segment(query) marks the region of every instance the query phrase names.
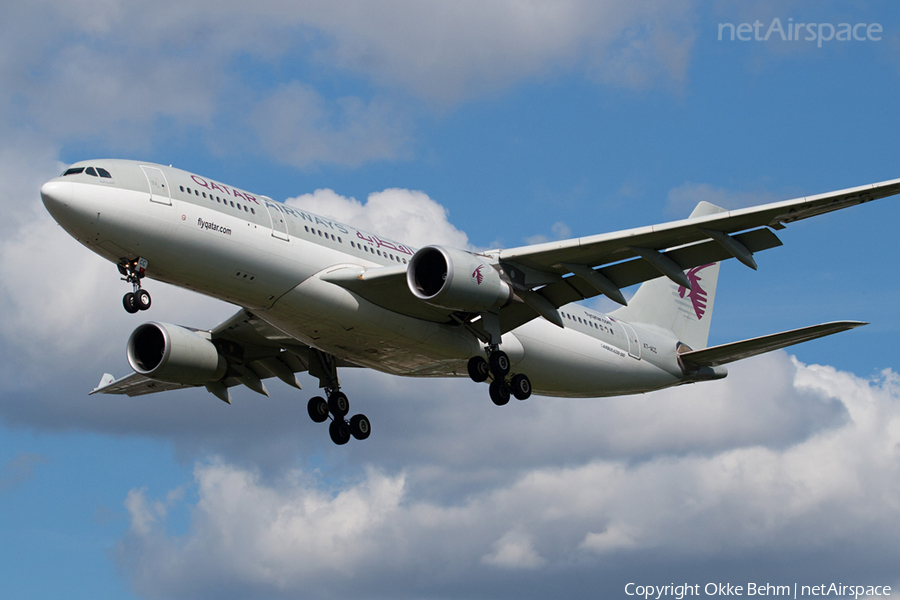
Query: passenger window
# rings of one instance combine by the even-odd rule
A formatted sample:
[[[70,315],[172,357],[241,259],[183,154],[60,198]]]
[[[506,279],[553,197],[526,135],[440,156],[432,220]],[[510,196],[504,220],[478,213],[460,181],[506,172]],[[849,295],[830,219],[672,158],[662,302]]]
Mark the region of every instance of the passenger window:
[[[202,196],[205,200],[206,196],[206,193],[204,192],[203,191]]]
[[[98,177],[97,173],[93,167],[88,167],[85,171],[86,174],[91,176]]]
[[[187,191],[187,194],[191,194],[192,192],[190,188],[188,187],[186,191]]]
[[[195,196],[199,196],[200,195],[198,190],[195,189],[194,192]]]
[[[106,170],[98,167],[97,169],[96,169],[101,178],[111,178],[111,174]]]
[[[185,188],[183,186],[179,186],[180,191],[183,192],[185,191]]]
[[[80,174],[84,172],[84,167],[76,167],[66,170],[63,174],[63,176],[73,175],[76,174]]]
[[[235,203],[232,201],[229,201],[232,208],[233,207],[235,206]]]
[[[251,207],[250,212],[255,215],[255,209]]]

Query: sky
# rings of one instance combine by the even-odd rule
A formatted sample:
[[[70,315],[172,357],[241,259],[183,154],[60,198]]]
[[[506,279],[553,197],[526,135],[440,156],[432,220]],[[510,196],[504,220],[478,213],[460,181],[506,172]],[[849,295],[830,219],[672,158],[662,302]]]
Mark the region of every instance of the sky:
[[[891,2],[775,1],[714,2],[554,1],[203,1],[38,1],[6,5],[0,27],[0,499],[0,590],[4,598],[228,599],[235,598],[628,598],[626,584],[851,585],[900,587],[900,363],[895,343],[900,330],[900,270],[895,259],[900,200],[890,198],[790,225],[778,234],[785,246],[757,254],[758,272],[730,260],[721,268],[710,345],[838,319],[867,320],[866,327],[730,365],[728,379],[637,396],[601,399],[532,399],[496,408],[483,387],[466,380],[400,378],[362,370],[342,371],[343,390],[374,425],[370,439],[337,448],[305,412],[318,383],[303,373],[302,392],[275,382],[269,399],[239,388],[230,407],[200,389],[137,398],[88,396],[104,372],[126,375],[125,342],[142,318],[211,329],[237,308],[153,281],[146,285],[155,300],[148,314],[127,315],[120,306],[125,287],[115,268],[77,243],[52,221],[40,202],[39,186],[75,161],[113,156],[168,164],[416,245],[439,243],[468,248],[509,247],[683,219],[700,199],[731,209],[899,178],[900,7]],[[843,24],[865,24],[856,40],[836,40]],[[804,23],[799,40],[783,40],[779,27]],[[610,309],[601,297],[585,304]]]

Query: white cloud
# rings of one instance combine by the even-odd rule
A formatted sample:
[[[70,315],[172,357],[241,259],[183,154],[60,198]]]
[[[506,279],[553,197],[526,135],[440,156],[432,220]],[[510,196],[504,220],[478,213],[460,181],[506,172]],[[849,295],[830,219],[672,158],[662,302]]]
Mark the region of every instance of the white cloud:
[[[565,223],[560,221],[553,224],[551,228],[552,236],[554,237],[551,238],[543,234],[538,234],[525,238],[525,242],[528,244],[535,244],[544,243],[552,239],[557,240],[567,239],[571,237],[572,233],[570,227]]]
[[[320,28],[334,43],[319,51],[319,59],[373,78],[380,83],[405,87],[420,97],[443,104],[474,95],[498,91],[523,79],[546,76],[585,65],[588,73],[607,82],[628,87],[645,87],[653,80],[683,79],[692,38],[689,3],[644,4],[615,0],[601,2],[532,0],[524,2],[483,3],[466,1],[438,5],[403,1],[368,3],[338,6],[318,3],[309,6],[307,22]]]
[[[784,199],[769,191],[748,192],[731,190],[727,188],[704,183],[687,182],[670,190],[667,196],[666,212],[681,218],[686,218],[701,200],[728,209],[735,209],[778,201]]]
[[[449,222],[447,209],[423,192],[396,188],[390,188],[383,191],[370,194],[365,204],[355,199],[342,196],[329,189],[321,189],[309,194],[287,199],[286,203],[360,228],[417,247],[433,244],[442,244],[460,248],[469,248],[468,237]]]
[[[322,161],[353,166],[374,160],[396,159],[407,155],[409,136],[406,130],[408,125],[396,109],[387,101],[376,99],[368,103],[357,97],[343,97],[330,104],[310,86],[294,82],[275,90],[256,106],[250,120],[262,147],[280,162],[301,167]]]
[[[613,552],[617,550],[632,548],[638,546],[638,542],[633,537],[629,527],[618,523],[609,526],[603,531],[598,533],[588,532],[579,548],[590,550],[599,553]]]
[[[97,0],[68,5],[45,1],[21,3],[5,12],[0,28],[0,74],[6,94],[0,101],[0,129],[9,137],[12,132],[26,132],[55,144],[90,139],[108,147],[145,149],[164,139],[206,132],[199,140],[227,149],[223,134],[213,133],[216,122],[227,121],[231,136],[255,135],[260,143],[255,149],[295,166],[329,161],[354,166],[367,161],[403,158],[409,153],[412,124],[419,112],[409,95],[439,107],[501,91],[526,80],[576,72],[612,85],[640,88],[684,80],[693,39],[692,8],[685,0],[658,5],[614,0],[595,2],[584,0],[479,3],[471,0],[440,4],[398,0],[335,3],[318,0],[303,2],[162,2],[151,5],[127,0]],[[323,92],[331,86],[311,86],[319,77],[316,70],[335,71],[373,82],[375,89],[350,94]],[[261,78],[241,67],[246,60],[271,74]],[[282,66],[299,64],[313,72],[303,75]]]
[[[198,597],[192,590],[239,590],[244,596],[318,594],[335,578],[334,565],[342,565],[341,582],[324,595],[348,593],[365,583],[388,595],[470,595],[474,582],[493,582],[518,595],[535,593],[518,574],[522,569],[541,572],[543,582],[553,581],[553,573],[575,567],[606,572],[607,585],[618,588],[619,567],[652,559],[652,564],[683,564],[683,575],[701,578],[710,559],[729,561],[735,577],[759,577],[764,566],[774,573],[785,556],[808,567],[794,578],[821,576],[859,555],[859,540],[884,563],[895,565],[898,556],[900,472],[895,453],[900,437],[900,377],[890,371],[874,382],[826,367],[790,364],[784,372],[769,372],[770,363],[756,363],[747,375],[750,382],[783,377],[792,391],[778,402],[802,406],[810,394],[821,402],[838,401],[847,419],[784,443],[733,441],[709,453],[701,443],[693,450],[655,452],[643,459],[600,458],[602,442],[589,457],[565,457],[580,418],[569,410],[563,417],[570,429],[541,426],[551,445],[562,447],[548,465],[532,460],[509,476],[482,478],[477,488],[453,489],[467,473],[477,472],[487,457],[503,455],[513,460],[538,439],[517,429],[517,444],[509,449],[497,441],[488,453],[465,455],[459,462],[424,457],[408,446],[404,470],[392,475],[372,468],[339,484],[323,487],[317,474],[302,470],[274,481],[218,460],[195,467],[196,503],[185,505],[192,513],[190,530],[182,536],[169,535],[165,518],[148,519],[145,510],[131,509],[135,524],[118,549],[138,593],[166,597]],[[462,424],[442,421],[448,439],[455,436],[475,443],[484,432],[470,430],[471,419]],[[634,425],[620,425],[624,438],[633,434],[648,451],[653,442]],[[516,429],[517,423],[504,417],[491,417],[493,429]],[[431,482],[442,479],[458,482],[433,493]],[[597,597],[595,588],[572,591],[573,596]],[[872,578],[894,576],[892,568],[872,572]],[[765,399],[757,384],[747,394]],[[746,561],[745,556],[768,556],[768,561]],[[716,401],[729,407],[735,397],[721,397]],[[411,577],[409,573],[428,573],[427,580]],[[707,388],[694,387],[694,398]]]
[[[535,551],[531,537],[519,529],[515,529],[503,535],[493,546],[494,552],[481,558],[484,564],[507,569],[533,569],[544,564],[543,558]]]
[[[4,492],[14,488],[33,478],[35,467],[40,464],[50,462],[50,459],[43,455],[34,453],[28,453],[18,452],[15,456],[4,464],[0,470],[0,492]]]

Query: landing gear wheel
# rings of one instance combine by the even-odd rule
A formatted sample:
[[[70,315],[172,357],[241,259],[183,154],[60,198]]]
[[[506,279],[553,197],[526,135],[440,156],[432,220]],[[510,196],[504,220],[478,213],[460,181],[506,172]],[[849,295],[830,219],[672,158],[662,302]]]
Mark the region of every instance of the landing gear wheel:
[[[510,372],[510,361],[508,355],[504,352],[500,350],[490,353],[489,360],[490,372],[497,379],[502,379]]]
[[[469,376],[474,382],[479,383],[486,381],[490,373],[490,370],[487,362],[482,356],[474,356],[468,360],[467,368]]]
[[[335,417],[335,419],[342,419],[349,411],[349,401],[346,395],[339,391],[333,391],[328,398],[328,409]]]
[[[308,413],[313,422],[321,423],[327,420],[329,412],[327,401],[321,397],[313,397],[308,403]]]
[[[351,436],[350,427],[342,418],[334,419],[329,427],[329,433],[332,440],[336,445],[343,445],[347,443]]]
[[[518,374],[510,379],[510,388],[513,395],[519,400],[525,400],[530,397],[532,390],[531,384],[529,378],[523,374]]]
[[[146,310],[150,308],[151,304],[151,298],[149,293],[146,290],[140,289],[132,295],[134,296],[133,304],[140,310]]]
[[[491,399],[495,405],[501,406],[507,404],[510,399],[510,389],[504,380],[496,380],[490,383],[489,390]]]
[[[361,414],[357,414],[350,419],[349,426],[349,430],[353,437],[359,440],[364,440],[369,437],[371,430],[371,426],[367,417]]]
[[[135,294],[130,292],[124,295],[123,300],[123,305],[126,311],[132,314],[136,313],[140,310],[135,301]]]

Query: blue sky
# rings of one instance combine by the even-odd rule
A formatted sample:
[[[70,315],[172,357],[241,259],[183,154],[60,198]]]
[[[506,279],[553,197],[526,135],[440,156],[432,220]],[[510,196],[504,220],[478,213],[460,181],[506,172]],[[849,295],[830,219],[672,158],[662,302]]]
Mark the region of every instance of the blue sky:
[[[316,382],[302,375],[303,392],[272,384],[272,399],[238,391],[231,407],[198,390],[141,399],[87,397],[103,372],[125,374],[124,341],[139,322],[120,309],[123,287],[114,268],[67,237],[39,204],[39,185],[73,161],[99,157],[133,158],[169,164],[283,201],[299,203],[415,245],[435,241],[486,247],[606,232],[685,217],[699,199],[735,208],[900,177],[896,99],[900,86],[900,10],[891,2],[563,2],[457,3],[375,2],[146,3],[101,0],[76,3],[32,2],[6,8],[0,31],[0,199],[6,217],[0,225],[0,534],[0,590],[14,598],[548,597],[624,597],[624,583],[793,582],[897,586],[900,389],[895,341],[900,329],[896,231],[900,201],[888,199],[791,225],[779,235],[786,245],[759,255],[756,273],[731,260],[721,271],[710,343],[721,343],[835,319],[871,321],[863,328],[734,365],[727,380],[631,398],[570,400],[536,398],[498,410],[471,381],[410,380],[363,372],[342,374],[348,395],[374,422],[372,439],[337,449],[304,412]],[[718,41],[718,24],[775,20],[810,23],[880,23],[878,41]],[[156,283],[150,318],[208,329],[235,308]]]

